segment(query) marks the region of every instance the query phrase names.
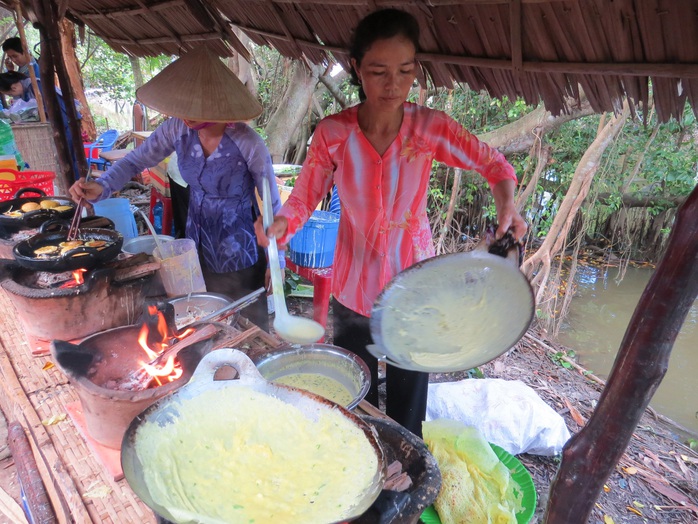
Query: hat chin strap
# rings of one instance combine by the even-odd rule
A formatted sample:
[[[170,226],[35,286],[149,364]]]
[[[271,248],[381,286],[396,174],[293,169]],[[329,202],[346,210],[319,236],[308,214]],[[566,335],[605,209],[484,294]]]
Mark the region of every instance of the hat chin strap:
[[[190,129],[198,131],[211,126],[216,125],[216,122],[203,122],[194,126],[194,125],[187,124]]]

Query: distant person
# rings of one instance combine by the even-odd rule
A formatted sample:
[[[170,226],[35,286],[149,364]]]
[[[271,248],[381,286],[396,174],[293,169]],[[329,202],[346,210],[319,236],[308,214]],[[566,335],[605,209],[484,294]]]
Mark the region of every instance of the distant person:
[[[13,101],[20,100],[27,102],[36,99],[36,94],[31,79],[19,72],[11,71],[10,72],[0,73],[0,94],[12,97]],[[56,87],[57,98],[65,131],[65,135],[70,148],[72,166],[77,180],[79,173],[76,154],[72,146],[72,136],[69,124],[69,119],[64,98],[60,89]],[[81,117],[78,101],[75,100],[77,114],[79,120]],[[40,91],[42,90],[40,78],[37,78],[37,84]]]
[[[8,71],[10,72],[0,73],[0,92],[4,95],[12,97],[13,100],[22,100],[26,102],[36,98],[31,79],[24,74],[14,71]]]
[[[23,48],[20,37],[13,37],[5,40],[2,45],[2,49],[6,56],[5,61],[5,66],[8,72],[14,71],[16,66],[18,72],[30,78],[30,66],[34,69],[36,79],[40,78],[40,73],[38,64],[28,51]]]

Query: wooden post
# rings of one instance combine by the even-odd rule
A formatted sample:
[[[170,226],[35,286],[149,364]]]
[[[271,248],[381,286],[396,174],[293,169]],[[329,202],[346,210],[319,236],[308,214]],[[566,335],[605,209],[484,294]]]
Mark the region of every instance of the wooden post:
[[[63,122],[55,88],[53,61],[48,48],[48,37],[43,20],[35,24],[41,35],[41,45],[42,59],[40,63],[41,75],[43,78],[42,85],[45,93],[44,100],[45,107],[51,125],[54,141],[56,148],[57,158],[60,174],[63,180],[59,181],[59,185],[69,187],[74,181],[72,163],[69,152],[66,138],[63,132]]]
[[[32,521],[37,524],[53,524],[57,522],[50,500],[34,457],[32,449],[23,427],[19,422],[12,422],[9,426],[9,434],[8,441],[17,470],[18,476],[25,494]]]
[[[46,118],[41,90],[39,88],[35,72],[31,62],[32,57],[29,50],[24,29],[22,10],[20,2],[18,0],[14,5],[14,10],[15,20],[21,42],[22,48],[29,57],[30,60],[28,69],[31,82],[37,103],[39,116],[42,123],[46,123]]]
[[[568,441],[563,451],[561,465],[551,485],[549,502],[543,522],[549,523],[582,524],[586,523],[604,483],[619,461],[639,421],[666,372],[672,347],[687,314],[698,294],[698,185],[679,209],[666,252],[644,291],[632,317],[610,375],[594,413],[585,427]]]
[[[58,8],[55,2],[48,0],[33,0],[33,5],[38,21],[37,25],[42,35],[41,43],[42,49],[42,81],[45,87],[44,91],[45,97],[54,103],[46,104],[54,129],[54,137],[58,138],[59,159],[67,160],[67,169],[64,175],[69,186],[75,181],[75,176],[70,149],[74,150],[76,157],[79,176],[86,176],[88,168],[84,153],[84,148],[81,138],[81,131],[74,102],[74,95],[63,59],[61,44],[61,36],[58,27]],[[64,121],[61,109],[58,102],[53,75],[54,67],[61,86],[67,115],[67,122]],[[71,140],[70,145],[64,135],[66,125],[70,128]]]

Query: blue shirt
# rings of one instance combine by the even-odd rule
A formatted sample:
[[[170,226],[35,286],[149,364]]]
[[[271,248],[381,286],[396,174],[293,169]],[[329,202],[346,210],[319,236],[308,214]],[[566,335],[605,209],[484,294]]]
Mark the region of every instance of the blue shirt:
[[[97,181],[105,188],[99,200],[105,199],[144,169],[158,164],[173,152],[177,153],[178,166],[182,177],[190,186],[190,198],[185,235],[196,242],[202,263],[211,271],[221,273],[244,269],[256,264],[258,257],[258,250],[254,227],[255,214],[259,212],[254,192],[255,187],[261,196],[263,179],[269,179],[274,213],[278,212],[281,205],[270,155],[261,137],[251,128],[243,123],[229,124],[216,150],[205,158],[197,131],[190,129],[181,119],[171,118],[157,129],[144,143],[115,164]]]

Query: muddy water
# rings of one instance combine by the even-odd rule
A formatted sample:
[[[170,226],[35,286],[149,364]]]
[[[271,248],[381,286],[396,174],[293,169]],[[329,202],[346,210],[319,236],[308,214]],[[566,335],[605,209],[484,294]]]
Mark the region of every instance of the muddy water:
[[[559,342],[575,350],[580,364],[602,377],[607,378],[632,314],[651,275],[651,270],[630,268],[621,282],[616,284],[618,270],[614,268],[606,270],[584,266],[575,278],[578,286],[577,294],[572,302],[567,324],[561,329]],[[672,351],[668,371],[650,404],[658,411],[698,434],[698,334],[698,300],[690,310]]]

